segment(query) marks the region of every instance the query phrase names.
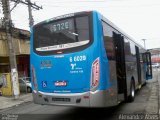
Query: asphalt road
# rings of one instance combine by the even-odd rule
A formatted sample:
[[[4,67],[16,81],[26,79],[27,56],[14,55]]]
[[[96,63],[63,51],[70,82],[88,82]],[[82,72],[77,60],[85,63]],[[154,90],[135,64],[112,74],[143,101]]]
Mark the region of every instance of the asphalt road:
[[[33,120],[37,119],[42,120],[83,120],[93,119],[104,120],[113,120],[118,119],[119,115],[122,114],[136,114],[145,113],[145,109],[147,105],[147,101],[149,97],[150,87],[148,83],[145,87],[144,85],[141,90],[137,92],[135,100],[133,103],[122,103],[115,107],[107,108],[99,108],[95,109],[91,108],[76,108],[72,107],[56,106],[48,106],[42,105],[44,106],[38,105],[37,105],[31,102],[22,104],[18,106],[7,109],[2,111],[3,113],[22,114],[24,115],[19,115],[20,120],[22,119],[25,120],[29,120],[27,119]]]
[[[151,90],[151,83],[149,83],[147,84],[141,88],[141,90],[136,93],[136,97],[134,102],[130,103],[122,103],[117,106],[109,108],[99,108],[95,109],[91,108],[76,108],[72,107],[56,106],[37,105],[32,102],[24,103],[18,106],[17,106],[0,111],[0,113],[11,114],[21,114],[19,115],[18,116],[18,120],[86,120],[90,119],[103,120],[116,120],[122,114],[145,114],[147,105],[147,102],[149,98]]]

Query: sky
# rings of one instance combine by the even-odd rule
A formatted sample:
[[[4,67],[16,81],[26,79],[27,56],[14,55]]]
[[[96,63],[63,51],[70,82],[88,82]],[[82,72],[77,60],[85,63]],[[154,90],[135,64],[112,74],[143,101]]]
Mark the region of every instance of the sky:
[[[143,43],[142,39],[146,39],[146,47],[147,49],[156,48],[160,48],[160,0],[30,0],[38,5],[43,7],[43,9],[41,10],[33,10],[34,23],[36,24],[37,23],[50,18],[65,14],[70,13],[88,10],[96,10],[98,11],[117,26],[130,36],[136,41],[143,46],[144,46],[144,41]],[[23,29],[29,30],[28,11],[28,10],[27,6],[22,4],[18,4],[16,8],[15,7],[11,13],[11,14],[13,22],[15,25],[15,27]],[[0,11],[0,17],[3,17],[2,12],[2,8]],[[14,4],[12,1],[11,4],[11,8],[12,8]]]

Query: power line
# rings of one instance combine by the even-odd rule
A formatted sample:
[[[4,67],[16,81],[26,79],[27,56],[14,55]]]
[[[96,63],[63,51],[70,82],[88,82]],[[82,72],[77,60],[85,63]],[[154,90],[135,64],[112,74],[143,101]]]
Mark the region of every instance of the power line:
[[[32,8],[36,9],[37,10],[43,9],[42,8],[42,6],[39,6],[35,4],[37,3],[33,3],[29,0],[24,0],[26,1],[20,0],[9,0],[14,2],[17,3],[21,3],[27,5],[29,5],[30,4]]]
[[[100,0],[88,1],[76,0],[69,0],[65,1],[53,1],[53,3],[65,3],[68,2],[66,3],[70,2],[68,3],[73,2],[76,3],[74,2],[85,3],[91,3],[104,2],[108,2],[105,0]]]
[[[16,3],[15,3],[13,7],[10,11],[11,11],[20,3],[18,2]]]
[[[88,2],[89,6],[90,5],[93,3],[97,3],[102,4],[100,3],[107,3],[108,2],[104,0],[105,1],[62,1],[64,2],[60,1],[62,2],[57,1],[59,2],[54,2],[54,1],[48,4],[44,3],[46,4],[41,3],[46,6],[57,7],[89,7],[87,4],[86,6],[84,5],[79,6],[79,3]],[[102,5],[104,6],[98,6],[95,8],[100,7],[101,8],[114,7],[119,8],[119,7],[123,8],[138,7],[151,7],[160,6],[160,3],[156,3],[152,4],[139,4],[133,5],[135,4],[121,5],[109,5],[105,4],[107,5],[105,7],[104,4]],[[60,3],[68,3],[70,4],[69,5],[58,4]],[[71,5],[70,3],[72,2],[76,3],[78,4],[73,4]]]
[[[21,3],[28,6],[29,20],[29,27],[31,28],[34,24],[34,20],[32,14],[32,8],[36,10],[38,10],[42,9],[42,6],[39,6],[35,4],[37,3],[32,3],[31,0],[24,0],[26,1],[20,0],[9,0],[15,2],[17,4]]]

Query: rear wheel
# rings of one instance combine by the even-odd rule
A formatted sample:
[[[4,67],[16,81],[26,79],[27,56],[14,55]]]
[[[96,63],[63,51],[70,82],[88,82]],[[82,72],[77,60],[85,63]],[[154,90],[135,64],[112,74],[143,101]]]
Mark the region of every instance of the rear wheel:
[[[128,98],[128,102],[133,102],[135,98],[135,84],[133,79],[131,82],[130,90],[130,94]]]

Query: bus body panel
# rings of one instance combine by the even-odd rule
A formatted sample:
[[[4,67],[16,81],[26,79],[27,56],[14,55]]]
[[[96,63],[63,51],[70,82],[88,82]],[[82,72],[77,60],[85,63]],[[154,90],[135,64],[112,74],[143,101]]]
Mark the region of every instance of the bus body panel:
[[[48,104],[61,105],[62,103],[53,102],[52,98],[56,97],[65,98],[65,97],[70,98],[71,102],[65,104],[76,106],[80,105],[81,106],[99,107],[108,106],[112,106],[113,104],[112,105],[113,100],[116,101],[116,99],[110,99],[110,92],[107,91],[110,90],[111,84],[109,81],[108,62],[103,45],[103,38],[101,20],[101,15],[96,12],[93,12],[93,29],[94,41],[91,46],[86,49],[82,51],[70,53],[68,54],[52,55],[44,57],[33,53],[31,57],[31,66],[34,66],[38,83],[38,91],[34,91],[33,94],[34,98],[34,102],[40,104],[47,104],[45,100],[45,96],[48,102],[49,100]],[[99,85],[96,91],[92,92],[90,91],[91,79],[92,62],[99,57],[100,61],[100,80]],[[68,85],[60,87],[56,87],[55,84],[56,81],[66,81]],[[81,99],[81,104],[76,104],[76,99]],[[77,57],[82,57],[80,61],[77,61]],[[89,96],[89,100],[84,98],[86,97]],[[30,52],[33,52],[32,48]],[[47,64],[46,66],[44,65]],[[78,74],[77,72],[78,69]]]
[[[31,69],[33,93],[33,98],[34,102],[38,104],[57,105],[75,106],[84,107],[107,107],[116,105],[119,103],[118,98],[118,87],[116,69],[116,60],[108,60],[107,55],[104,44],[103,31],[102,20],[103,16],[96,11],[92,11],[92,31],[93,35],[92,40],[93,42],[86,48],[82,50],[74,52],[74,51],[69,53],[43,56],[36,54],[33,50],[33,31],[31,31],[31,59],[30,57],[31,63]],[[92,89],[93,71],[93,63],[98,59],[99,61],[99,81],[97,89]],[[137,75],[136,70],[128,70],[127,72],[127,67],[130,67],[130,63],[126,60],[126,65],[127,97],[130,92],[130,82],[133,75],[136,80],[136,87],[137,85]],[[35,81],[37,81],[37,87],[35,87]],[[133,64],[137,64],[134,60]],[[142,67],[143,71],[145,71]]]
[[[60,55],[52,56],[42,57],[35,55],[34,57],[34,61],[36,61],[32,63],[36,69],[35,69],[38,82],[38,89],[43,92],[56,93],[76,93],[89,91],[90,87],[90,85],[88,81],[87,81],[90,77],[90,72],[89,73],[88,70],[90,71],[91,68],[91,62],[88,62],[90,57],[90,56],[87,52],[83,51],[78,53],[73,53],[69,55]],[[66,85],[58,85],[58,82],[66,82]],[[84,61],[73,61],[77,59],[81,59]],[[47,64],[46,67],[44,67],[45,65],[43,64]]]
[[[66,93],[79,93],[86,92],[90,90],[90,89],[91,68],[93,60],[97,58],[94,56],[99,56],[97,52],[96,51],[97,45],[95,41],[93,44],[88,47],[88,48],[81,51],[69,53],[70,54],[50,55],[43,57],[45,56],[40,56],[34,53],[32,54],[31,61],[31,66],[33,65],[35,69],[38,83],[38,90],[43,92],[54,93],[58,93],[62,94]],[[65,82],[66,85],[59,85],[64,82]],[[49,63],[49,67],[48,65]]]

